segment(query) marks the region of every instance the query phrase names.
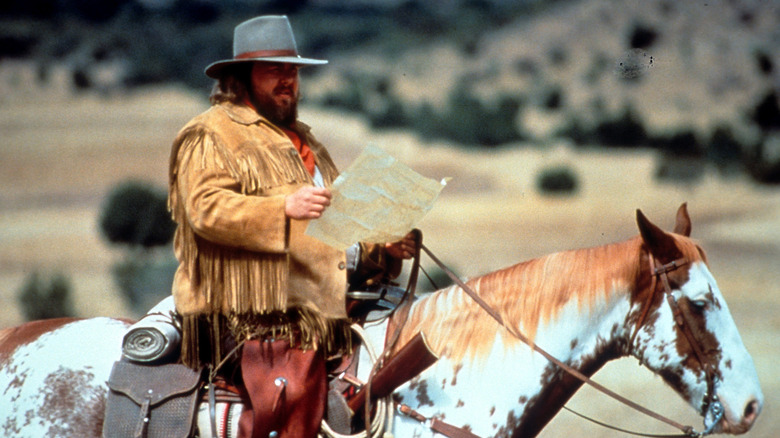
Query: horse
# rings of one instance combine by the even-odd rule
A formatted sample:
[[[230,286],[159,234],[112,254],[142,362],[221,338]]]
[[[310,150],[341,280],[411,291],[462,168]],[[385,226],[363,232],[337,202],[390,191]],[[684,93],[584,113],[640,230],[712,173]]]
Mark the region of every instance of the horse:
[[[610,360],[631,356],[659,376],[702,416],[707,433],[743,434],[749,431],[763,407],[763,398],[753,361],[742,342],[725,301],[709,269],[705,251],[690,238],[691,224],[685,203],[678,210],[674,232],[664,232],[637,210],[638,236],[622,242],[547,255],[468,280],[465,285],[500,315],[500,325],[457,284],[420,297],[387,320],[366,324],[367,337],[381,347],[388,329],[401,345],[421,331],[440,360],[394,392],[391,400],[412,409],[413,416],[396,410],[389,430],[397,437],[442,437],[430,427],[430,420],[448,421],[449,425],[481,437],[524,437],[537,435],[584,383],[539,354],[536,345],[565,365],[589,378]],[[120,355],[120,341],[130,322],[107,318],[39,321],[0,331],[0,431],[6,436],[100,437],[107,390],[105,383],[113,363]],[[200,437],[210,436],[208,427],[200,427]],[[202,408],[198,417],[199,425],[207,415]]]

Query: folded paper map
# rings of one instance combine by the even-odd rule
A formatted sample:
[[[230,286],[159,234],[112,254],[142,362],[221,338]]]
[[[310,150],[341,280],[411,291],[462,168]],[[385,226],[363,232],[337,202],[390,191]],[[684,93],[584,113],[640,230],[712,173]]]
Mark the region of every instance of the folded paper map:
[[[342,172],[331,187],[332,195],[331,204],[319,219],[310,222],[306,231],[307,235],[314,237],[337,249],[345,249],[357,242],[371,242],[376,243],[397,241],[413,229],[432,207],[434,202],[446,184],[445,180],[439,182],[420,175],[378,147],[368,146],[348,169]]]

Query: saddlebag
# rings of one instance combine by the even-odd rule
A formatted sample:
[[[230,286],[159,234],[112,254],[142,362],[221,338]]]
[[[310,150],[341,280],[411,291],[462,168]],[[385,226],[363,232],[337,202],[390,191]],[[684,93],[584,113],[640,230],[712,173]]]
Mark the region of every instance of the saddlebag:
[[[171,364],[150,366],[120,361],[114,364],[108,383],[109,391],[102,434],[104,438],[124,437],[143,438],[185,438],[191,436],[197,407],[201,373],[180,364]]]

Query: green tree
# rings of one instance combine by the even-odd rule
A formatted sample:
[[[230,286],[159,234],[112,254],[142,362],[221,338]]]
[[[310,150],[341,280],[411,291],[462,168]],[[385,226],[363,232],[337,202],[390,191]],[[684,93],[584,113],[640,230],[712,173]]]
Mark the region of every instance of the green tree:
[[[163,298],[170,294],[173,277],[177,264],[170,252],[160,257],[161,252],[154,249],[170,243],[175,230],[175,224],[168,213],[166,192],[147,183],[136,181],[129,181],[120,184],[111,190],[102,208],[99,223],[104,236],[111,243],[125,245],[127,249],[124,259],[116,263],[112,269],[114,280],[132,310],[138,314],[142,314]]]

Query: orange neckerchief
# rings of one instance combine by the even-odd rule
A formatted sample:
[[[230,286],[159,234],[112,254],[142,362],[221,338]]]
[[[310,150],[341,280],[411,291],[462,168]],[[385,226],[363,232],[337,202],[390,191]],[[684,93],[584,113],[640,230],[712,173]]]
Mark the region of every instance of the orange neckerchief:
[[[312,177],[315,173],[315,157],[309,146],[304,142],[302,140],[298,133],[288,128],[281,128],[288,136],[299,153],[307,170]]]

